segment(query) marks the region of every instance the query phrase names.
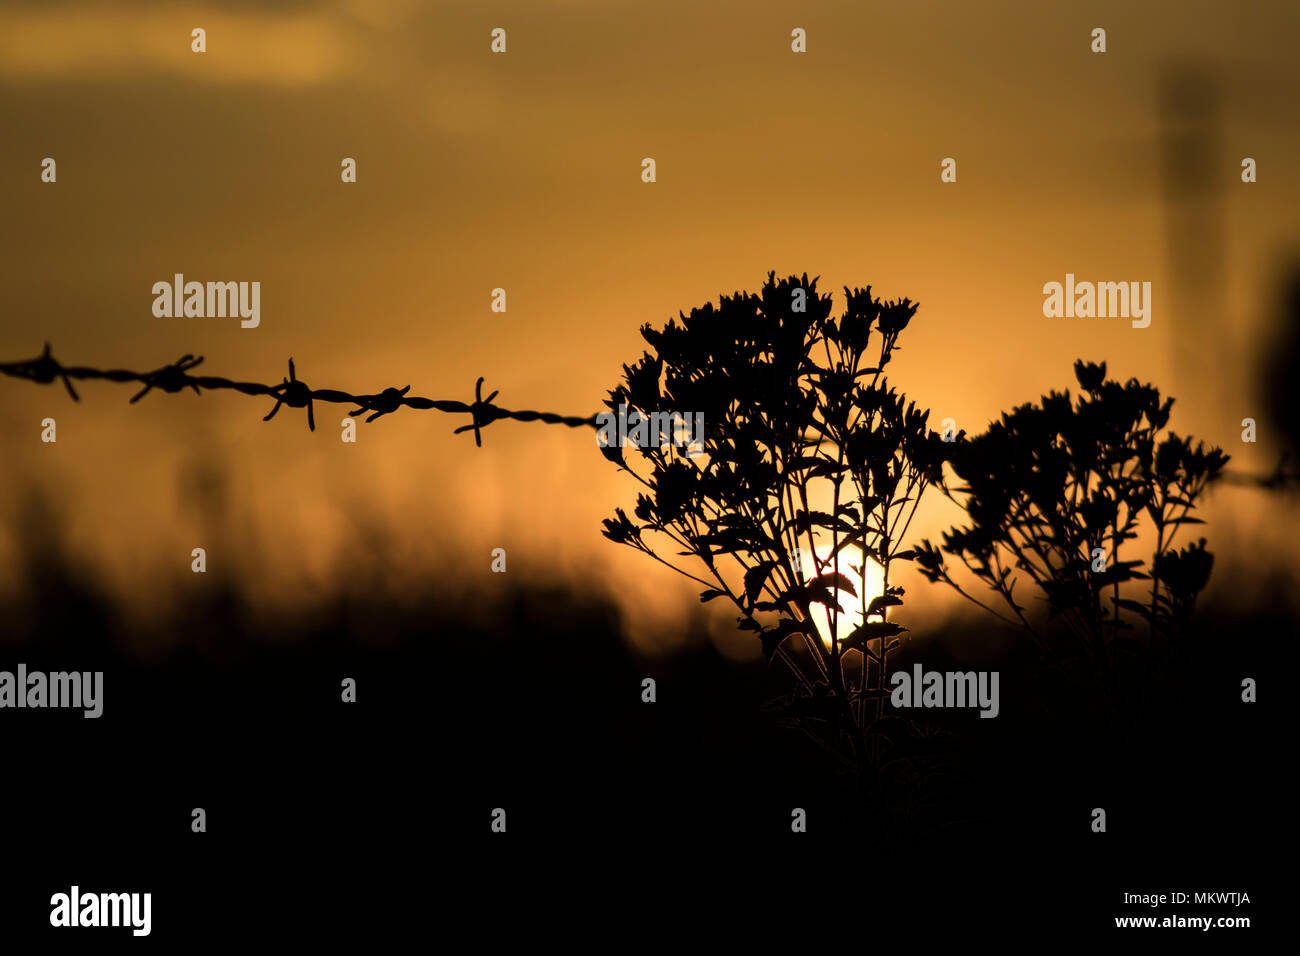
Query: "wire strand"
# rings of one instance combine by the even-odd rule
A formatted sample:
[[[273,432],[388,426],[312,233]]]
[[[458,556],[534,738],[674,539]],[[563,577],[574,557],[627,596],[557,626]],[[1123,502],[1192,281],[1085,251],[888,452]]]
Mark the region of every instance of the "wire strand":
[[[51,346],[47,342],[41,356],[30,360],[0,364],[0,373],[44,385],[60,380],[74,401],[80,400],[72,380],[102,380],[137,383],[144,386],[129,401],[134,404],[155,388],[172,394],[190,388],[198,395],[203,391],[234,390],[247,395],[273,397],[275,404],[263,420],[271,420],[282,407],[306,408],[309,428],[315,431],[314,404],[318,401],[355,406],[349,417],[371,412],[364,420],[368,423],[403,408],[470,415],[470,423],[455,429],[456,434],[470,430],[474,432],[476,445],[481,447],[481,429],[500,419],[563,425],[572,428],[587,426],[596,429],[596,416],[566,416],[548,412],[506,409],[492,403],[499,391],[493,391],[485,400],[482,396],[483,377],[476,381],[474,401],[438,400],[409,395],[410,384],[401,388],[389,387],[373,394],[357,394],[335,389],[314,389],[298,378],[294,360],[288,359],[289,375],[276,385],[237,381],[221,377],[190,374],[204,360],[203,356],[184,355],[176,361],[148,372],[63,365],[53,357]]]

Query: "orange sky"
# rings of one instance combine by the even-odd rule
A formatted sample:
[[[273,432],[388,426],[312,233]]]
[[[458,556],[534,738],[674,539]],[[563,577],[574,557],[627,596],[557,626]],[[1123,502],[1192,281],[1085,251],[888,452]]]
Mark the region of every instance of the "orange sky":
[[[359,0],[321,4],[11,3],[0,9],[0,200],[5,281],[0,286],[0,359],[32,357],[48,339],[64,361],[144,369],[199,352],[210,375],[278,381],[290,354],[309,383],[364,392],[401,384],[426,397],[468,399],[480,374],[505,406],[589,414],[643,345],[637,330],[737,289],[757,289],[767,271],[821,275],[823,290],[871,283],[878,294],[921,301],[890,372],[913,399],[974,432],[1002,409],[1072,383],[1074,358],[1107,359],[1112,376],[1148,379],[1180,399],[1172,426],[1222,444],[1244,468],[1275,464],[1254,364],[1268,346],[1281,270],[1300,261],[1295,3],[1093,3],[1066,13],[1056,5],[920,3],[880,10],[858,3],[444,4]],[[264,602],[289,605],[341,587],[407,588],[435,573],[490,588],[489,551],[507,547],[511,574],[600,582],[624,601],[638,639],[679,626],[698,590],[599,537],[600,520],[634,499],[634,488],[596,453],[593,432],[505,422],[492,425],[480,450],[449,415],[407,412],[362,427],[359,445],[338,442],[340,407],[329,406],[311,435],[291,409],[262,425],[269,403],[232,394],[152,396],[128,407],[129,387],[86,382],[77,406],[61,391],[0,378],[0,485],[10,502],[36,484],[64,508],[68,544],[142,607],[185,585],[190,548],[204,545]],[[1211,510],[1219,587],[1248,588],[1265,562],[1295,561],[1281,502],[1228,489]],[[1211,165],[1193,202],[1171,207],[1161,148],[1178,123],[1162,110],[1161,85],[1182,74],[1205,77],[1217,95]],[[1153,325],[1141,331],[1117,321],[1044,319],[1041,287],[1064,276],[1153,282]],[[179,272],[198,280],[260,280],[263,321],[254,331],[226,319],[155,319],[150,286]],[[192,507],[186,483],[197,467],[224,474],[226,504],[214,520]],[[1210,290],[1178,265],[1190,242],[1207,242],[1221,270]],[[1,588],[19,590],[9,507],[0,540]],[[1239,421],[1261,419],[1261,445],[1242,446]],[[39,420],[58,419],[58,445],[39,443]],[[1239,182],[1241,157],[1258,159],[1259,183]],[[339,160],[357,158],[359,182],[339,183]],[[507,28],[508,53],[489,53],[489,30]],[[939,161],[957,159],[958,183],[939,183]],[[509,312],[490,313],[490,289],[507,289]],[[1090,53],[1090,30],[1108,29],[1108,53]],[[808,54],[789,52],[793,27],[808,30]],[[207,29],[208,53],[190,53],[192,27]],[[39,182],[43,157],[57,159],[58,183]],[[639,181],[644,156],[657,159],[658,183]],[[914,618],[948,606],[936,600],[905,609]],[[937,510],[917,531],[932,535],[947,514]]]

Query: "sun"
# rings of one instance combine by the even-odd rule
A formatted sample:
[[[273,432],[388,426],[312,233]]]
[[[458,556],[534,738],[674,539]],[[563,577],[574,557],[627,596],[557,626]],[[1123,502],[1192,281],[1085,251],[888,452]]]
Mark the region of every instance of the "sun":
[[[873,558],[865,557],[857,548],[845,548],[840,551],[835,566],[826,567],[822,573],[833,573],[837,570],[851,581],[858,593],[857,599],[846,592],[838,592],[843,612],[837,614],[835,632],[836,640],[843,640],[863,623],[863,594],[867,605],[876,597],[885,592],[884,570]],[[820,604],[813,604],[811,610],[812,620],[824,644],[830,647],[830,609]],[[831,546],[817,549],[818,561],[827,559],[831,552]],[[813,575],[805,568],[805,580]],[[855,567],[860,567],[862,574],[858,573]]]

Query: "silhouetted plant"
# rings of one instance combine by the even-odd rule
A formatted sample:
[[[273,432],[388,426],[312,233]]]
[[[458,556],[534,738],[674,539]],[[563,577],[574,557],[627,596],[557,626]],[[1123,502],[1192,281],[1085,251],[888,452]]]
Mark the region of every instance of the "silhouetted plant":
[[[885,302],[863,289],[845,289],[846,310],[833,319],[831,296],[816,293],[816,279],[789,277],[778,282],[771,272],[760,294],[738,293],[670,321],[661,331],[645,325],[641,332],[654,351],[624,370],[624,382],[609,393],[606,406],[644,415],[703,412],[703,452],[693,458],[672,444],[623,449],[616,442],[602,451],[644,485],[631,518],[620,508],[605,524],[604,536],[635,548],[705,587],[700,601],[727,598],[740,612],[739,627],[755,632],[767,660],[780,660],[795,677],[795,688],[780,703],[787,718],[838,752],[846,741],[862,770],[879,760],[880,738],[869,731],[883,712],[889,658],[905,628],[887,619],[888,608],[903,604],[903,588],[889,585],[891,563],[916,557],[903,546],[907,529],[925,487],[940,479],[946,445],[925,428],[928,415],[889,387],[882,373],[918,306],[908,300]],[[861,566],[850,563],[853,550],[880,564],[884,593],[865,594]],[[859,627],[838,636],[843,594],[855,600]],[[827,639],[820,639],[812,617],[817,604],[830,616]],[[677,565],[661,548],[700,562],[694,570]]]
[[[942,581],[995,615],[1022,625],[1046,651],[1049,643],[1014,592],[1022,576],[1042,592],[1050,619],[1062,620],[1087,654],[1105,660],[1107,629],[1113,640],[1136,619],[1146,622],[1149,635],[1166,637],[1179,629],[1208,580],[1213,560],[1203,538],[1176,551],[1173,539],[1184,525],[1204,523],[1191,514],[1204,490],[1221,475],[1228,456],[1166,430],[1173,402],[1148,383],[1105,381],[1106,366],[1078,361],[1073,368],[1082,392],[1072,404],[1069,392],[1044,395],[1040,405],[1025,404],[1004,415],[981,435],[957,443],[950,460],[952,469],[965,485],[943,491],[966,510],[971,524],[944,533],[942,550],[925,541],[917,561],[930,581]],[[944,554],[959,559],[1015,616],[1009,618],[970,595],[951,575]],[[1121,559],[1121,547],[1143,531],[1152,533],[1155,545],[1149,562]]]

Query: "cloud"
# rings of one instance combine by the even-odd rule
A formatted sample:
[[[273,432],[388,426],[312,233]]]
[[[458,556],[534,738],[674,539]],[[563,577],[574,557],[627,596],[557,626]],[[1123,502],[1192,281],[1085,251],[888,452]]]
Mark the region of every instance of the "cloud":
[[[194,6],[95,7],[74,11],[62,6],[0,9],[0,79],[38,81],[95,81],[109,79],[135,79],[152,74],[169,75],[207,84],[265,84],[287,87],[311,86],[336,81],[359,72],[365,61],[366,28],[345,14],[319,9],[264,10]],[[191,51],[191,31],[198,26],[207,31],[207,53],[199,54]]]

